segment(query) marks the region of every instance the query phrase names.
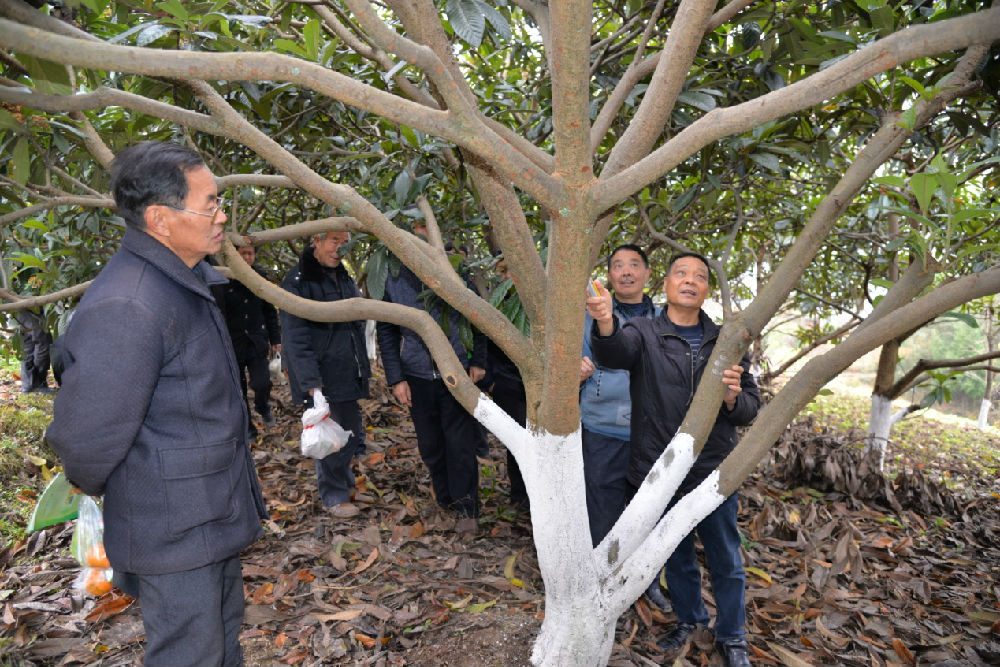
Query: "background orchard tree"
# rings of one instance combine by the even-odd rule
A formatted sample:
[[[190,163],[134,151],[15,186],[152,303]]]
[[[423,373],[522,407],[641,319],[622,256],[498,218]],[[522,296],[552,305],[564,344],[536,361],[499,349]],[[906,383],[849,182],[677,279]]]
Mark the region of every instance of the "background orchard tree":
[[[112,250],[116,224],[108,215],[106,167],[121,146],[147,138],[182,140],[198,148],[232,194],[233,232],[275,244],[322,230],[350,227],[376,238],[442,298],[500,345],[523,372],[530,428],[521,429],[470,383],[435,322],[422,312],[363,298],[322,306],[294,298],[255,276],[228,244],[224,256],[235,277],[291,313],[320,320],[382,319],[413,328],[424,337],[453,394],[514,453],[526,480],[546,598],[545,619],[531,659],[538,665],[604,665],[612,648],[616,618],[637,598],[681,537],[739,486],[783,429],[819,388],[861,355],[960,304],[1000,290],[1000,267],[966,267],[938,285],[939,254],[955,250],[954,239],[920,219],[906,219],[912,264],[864,319],[833,350],[807,363],[780,391],[719,469],[661,519],[664,508],[706,439],[724,392],[722,382],[703,382],[680,431],[608,537],[594,549],[579,508],[585,506],[577,404],[580,327],[587,279],[604,245],[642,229],[660,244],[701,248],[716,260],[725,324],[709,368],[733,365],[794,294],[820,294],[839,285],[847,295],[863,277],[840,244],[842,218],[870,179],[932,121],[981,93],[978,83],[997,61],[989,45],[1000,37],[1000,12],[975,2],[906,4],[715,1],[645,2],[426,0],[271,2],[115,2],[87,0],[41,11],[18,0],[0,0],[0,34],[4,260],[40,269],[43,289],[79,289]],[[464,285],[440,245],[445,236],[487,240],[503,251],[530,326],[528,336]],[[839,272],[835,281],[809,284],[809,270],[816,261]],[[428,222],[428,243],[408,232],[406,221]],[[295,248],[279,243],[268,261],[288,262]],[[899,248],[873,242],[870,252],[883,256]]]

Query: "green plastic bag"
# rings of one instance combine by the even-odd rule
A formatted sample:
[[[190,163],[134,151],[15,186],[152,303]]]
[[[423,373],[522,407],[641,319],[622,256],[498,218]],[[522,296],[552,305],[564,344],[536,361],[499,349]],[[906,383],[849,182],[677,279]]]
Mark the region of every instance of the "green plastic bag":
[[[25,531],[29,533],[78,517],[81,494],[69,483],[62,471],[55,475],[39,498],[36,504]]]

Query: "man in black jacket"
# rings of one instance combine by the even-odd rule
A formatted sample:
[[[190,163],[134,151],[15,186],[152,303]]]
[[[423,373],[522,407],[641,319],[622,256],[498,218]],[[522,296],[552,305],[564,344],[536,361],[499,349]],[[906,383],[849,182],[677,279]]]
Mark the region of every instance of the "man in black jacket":
[[[310,405],[314,392],[321,391],[328,401],[332,419],[345,429],[352,432],[352,436],[342,449],[316,462],[318,489],[322,501],[334,516],[344,518],[356,515],[359,510],[349,502],[355,485],[350,457],[363,451],[365,434],[358,400],[369,396],[370,369],[364,337],[365,324],[363,320],[343,322],[313,322],[282,311],[283,354],[288,370],[293,402],[305,406]],[[348,232],[331,232],[314,237],[298,263],[286,276],[281,285],[286,290],[305,299],[328,302],[361,296],[358,287],[343,265],[339,250],[349,239]]]
[[[460,531],[473,531],[479,510],[476,448],[482,436],[477,422],[449,392],[427,348],[417,333],[410,329],[387,322],[379,322],[377,326],[379,346],[388,383],[396,399],[409,409],[416,433],[420,455],[429,471],[437,503],[443,507],[455,510],[466,517],[457,526]],[[384,300],[426,310],[437,322],[442,322],[442,307],[438,302],[427,308],[422,294],[427,289],[412,271],[403,265],[396,276],[387,276]],[[487,339],[482,333],[474,332],[471,359],[460,338],[460,316],[456,310],[449,309],[447,329],[453,349],[474,382],[482,381],[487,364]]]
[[[144,665],[214,667],[242,665],[239,633],[245,610],[239,552],[262,534],[260,520],[267,515],[247,441],[247,413],[237,377],[238,371],[227,328],[209,287],[226,281],[203,258],[221,248],[226,218],[213,176],[195,150],[176,144],[148,142],[122,150],[112,164],[112,188],[118,211],[127,224],[122,245],[87,290],[61,342],[65,363],[63,389],[55,399],[53,420],[46,433],[47,441],[62,460],[66,477],[86,494],[103,496],[104,543],[116,586],[140,600],[146,637]]]
[[[254,405],[264,424],[269,427],[275,422],[269,403],[272,386],[268,366],[269,356],[280,349],[280,329],[276,310],[273,305],[257,296],[238,280],[230,280],[224,289],[224,312],[240,371],[241,386],[245,401],[247,397],[247,374],[249,374],[249,385],[254,391]],[[255,259],[255,248],[250,244],[238,248],[239,255],[262,277],[267,277],[263,271],[253,266]],[[251,436],[256,436],[256,428],[251,421],[250,428]]]
[[[701,308],[710,291],[711,270],[703,256],[684,252],[673,259],[663,284],[668,306],[656,319],[634,318],[620,326],[612,315],[611,295],[605,290],[587,300],[588,311],[595,322],[590,337],[596,361],[605,367],[629,369],[632,411],[628,481],[637,488],[679,429],[714,348],[720,329]],[[741,541],[737,523],[738,502],[735,492],[680,543],[665,565],[668,590],[679,623],[659,642],[660,649],[671,651],[684,646],[698,625],[707,625],[710,617],[702,601],[700,570],[695,553],[694,532],[702,539],[718,616],[714,626],[716,646],[727,667],[745,667],[750,664],[745,634],[745,578],[740,551]],[[712,430],[705,445],[668,507],[703,481],[734,448],[737,442],[736,427],[750,423],[760,408],[760,393],[748,370],[749,362],[745,356],[739,365],[723,370],[721,379],[728,389]]]

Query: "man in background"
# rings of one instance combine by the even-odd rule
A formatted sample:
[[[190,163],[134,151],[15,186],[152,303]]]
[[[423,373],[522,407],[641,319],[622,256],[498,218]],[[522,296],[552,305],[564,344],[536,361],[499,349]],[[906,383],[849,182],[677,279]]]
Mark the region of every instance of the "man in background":
[[[268,367],[269,357],[281,349],[281,340],[277,312],[273,305],[257,296],[242,283],[231,279],[224,289],[223,295],[225,316],[239,368],[239,377],[245,402],[247,398],[247,375],[249,375],[249,386],[254,392],[254,406],[264,425],[271,427],[275,422],[270,406],[271,379]],[[251,244],[238,247],[239,254],[260,276],[267,278],[266,274],[255,265],[255,249]],[[257,430],[251,419],[250,426],[251,437],[256,437]]]
[[[340,518],[355,516],[360,511],[351,502],[355,479],[351,466],[351,457],[364,451],[365,434],[359,400],[369,397],[370,366],[366,352],[364,320],[341,322],[313,322],[282,311],[283,355],[288,370],[292,401],[303,407],[310,407],[315,392],[321,392],[328,401],[332,419],[353,434],[342,449],[316,461],[317,485],[321,501],[331,514]],[[281,287],[293,294],[313,301],[332,302],[361,296],[357,286],[343,264],[341,250],[349,240],[348,232],[330,232],[314,236],[295,267],[284,278]]]

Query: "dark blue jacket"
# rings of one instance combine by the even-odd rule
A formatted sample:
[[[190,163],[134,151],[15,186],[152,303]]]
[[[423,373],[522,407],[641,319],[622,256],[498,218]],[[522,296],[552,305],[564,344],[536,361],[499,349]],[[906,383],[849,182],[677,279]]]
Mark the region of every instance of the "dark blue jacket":
[[[281,322],[283,340],[281,352],[289,373],[289,380],[293,401],[300,403],[310,402],[309,390],[322,386],[324,395],[332,402],[344,402],[368,397],[371,373],[364,339],[365,320],[341,322],[316,322],[303,319],[282,311]],[[286,276],[280,286],[287,291],[310,300],[329,302],[361,296],[357,286],[342,264],[334,268],[324,267],[316,260],[311,247],[305,250],[299,262]]]
[[[704,334],[702,345],[693,359],[689,342],[677,332],[665,309],[655,318],[633,318],[621,325],[615,319],[615,329],[609,337],[598,335],[596,325],[592,328],[591,343],[596,362],[604,366],[629,370],[632,408],[628,481],[638,488],[654,463],[670,442],[682,423],[715,345],[720,328],[701,310],[700,319]],[[731,412],[722,404],[705,445],[675,497],[685,494],[708,476],[735,447],[738,441],[736,427],[749,424],[760,408],[760,393],[749,370],[749,359],[745,356],[741,361],[744,371],[741,380],[742,389]]]
[[[410,329],[386,322],[378,322],[377,327],[379,348],[388,385],[392,386],[404,380],[406,375],[424,379],[439,379],[440,375],[427,348],[417,333]],[[419,295],[426,289],[417,276],[405,266],[401,266],[397,276],[389,274],[386,281],[384,300],[425,310],[424,301]],[[466,371],[471,365],[487,369],[487,338],[476,330],[473,334],[474,348],[470,357],[461,340],[459,330],[461,316],[455,309],[450,309],[447,330],[452,347]],[[437,321],[441,323],[441,308],[437,301],[428,313]]]
[[[268,356],[271,346],[280,344],[281,338],[277,312],[273,305],[257,296],[247,287],[239,281],[231,280],[225,286],[223,293],[224,306],[222,308],[233,343],[237,349],[254,350],[258,356]],[[266,279],[266,274],[258,268],[253,267],[258,274]]]
[[[160,574],[192,570],[236,555],[261,534],[260,519],[267,516],[247,442],[248,417],[227,328],[208,286],[226,280],[204,261],[190,270],[171,250],[143,231],[128,228],[122,245],[86,292],[62,341],[66,366],[46,439],[62,461],[68,479],[90,496],[104,494],[104,544],[113,568],[137,574]]]

